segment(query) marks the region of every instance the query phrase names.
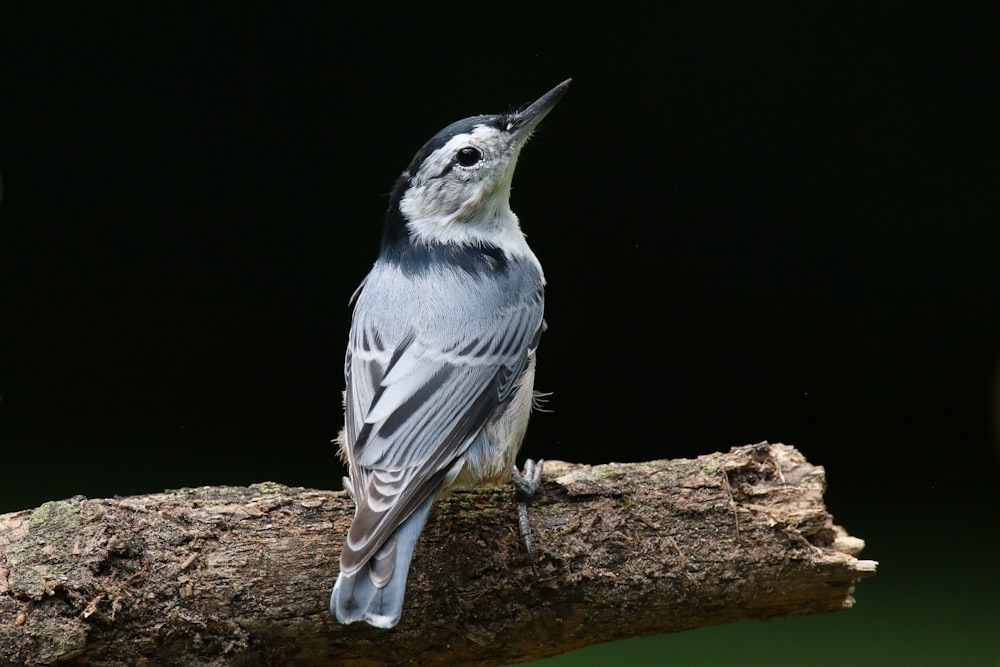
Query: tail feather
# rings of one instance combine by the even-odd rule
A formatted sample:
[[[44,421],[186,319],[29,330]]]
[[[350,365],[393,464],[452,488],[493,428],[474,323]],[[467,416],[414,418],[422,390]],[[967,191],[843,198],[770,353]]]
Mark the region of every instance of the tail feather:
[[[363,620],[376,627],[391,628],[397,624],[401,615],[409,567],[416,542],[425,523],[434,498],[431,496],[406,519],[365,566],[352,575],[339,574],[331,595],[329,612],[340,622],[345,624]]]

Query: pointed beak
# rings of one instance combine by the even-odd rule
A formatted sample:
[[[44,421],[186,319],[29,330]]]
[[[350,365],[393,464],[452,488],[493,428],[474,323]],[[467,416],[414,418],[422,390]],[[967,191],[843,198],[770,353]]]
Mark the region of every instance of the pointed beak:
[[[572,80],[568,79],[553,88],[533,103],[512,115],[508,123],[508,131],[512,133],[514,140],[519,143],[524,141],[533,131],[545,116],[551,111],[567,90]]]

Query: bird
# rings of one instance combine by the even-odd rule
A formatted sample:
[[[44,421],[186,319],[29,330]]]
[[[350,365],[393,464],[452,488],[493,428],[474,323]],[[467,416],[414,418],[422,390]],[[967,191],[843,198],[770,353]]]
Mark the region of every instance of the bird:
[[[445,126],[419,149],[392,188],[377,259],[352,297],[353,313],[345,359],[344,426],[336,441],[349,474],[342,480],[356,507],[339,560],[339,571],[329,602],[329,614],[344,625],[361,620],[379,628],[393,628],[400,620],[412,553],[435,500],[451,489],[513,480],[522,494],[536,491],[542,467],[527,461],[523,478],[516,470],[516,459],[537,397],[534,387],[536,349],[544,328],[544,273],[510,206],[511,185],[520,151],[538,125],[564,95],[572,79],[565,80],[527,106],[510,113],[471,116]]]

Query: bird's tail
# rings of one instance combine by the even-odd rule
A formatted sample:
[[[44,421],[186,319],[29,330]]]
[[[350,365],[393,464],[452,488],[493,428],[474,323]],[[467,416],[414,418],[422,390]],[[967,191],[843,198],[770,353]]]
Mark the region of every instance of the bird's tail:
[[[409,566],[415,544],[425,523],[434,498],[433,494],[407,518],[363,568],[351,575],[339,574],[331,595],[329,608],[330,614],[340,622],[346,624],[361,620],[379,628],[391,628],[397,624],[401,615]]]

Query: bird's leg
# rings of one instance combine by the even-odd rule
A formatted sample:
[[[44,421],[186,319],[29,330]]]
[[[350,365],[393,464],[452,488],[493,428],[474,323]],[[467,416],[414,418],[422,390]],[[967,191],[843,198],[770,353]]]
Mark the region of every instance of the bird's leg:
[[[524,462],[523,475],[515,469],[511,476],[515,489],[515,499],[517,504],[519,529],[525,545],[532,571],[536,579],[538,578],[532,549],[533,543],[530,524],[528,519],[527,504],[538,492],[540,486],[542,469],[545,461],[539,460],[536,464],[533,460],[529,459]]]

